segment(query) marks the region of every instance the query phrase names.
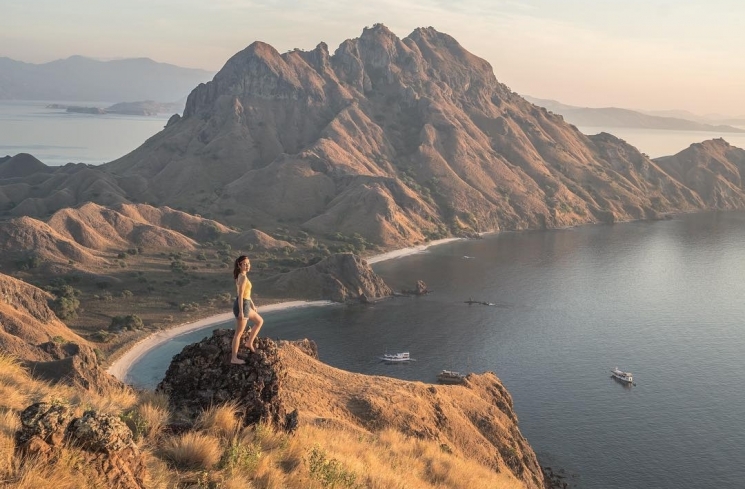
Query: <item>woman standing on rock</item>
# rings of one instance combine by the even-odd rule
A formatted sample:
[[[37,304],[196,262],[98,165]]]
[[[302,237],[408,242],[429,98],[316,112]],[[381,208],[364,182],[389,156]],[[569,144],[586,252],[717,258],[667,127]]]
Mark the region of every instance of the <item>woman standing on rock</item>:
[[[236,318],[236,328],[232,343],[232,349],[231,364],[245,364],[244,360],[240,359],[237,355],[241,338],[246,327],[248,319],[252,322],[252,326],[247,344],[252,353],[256,352],[254,342],[263,323],[263,318],[258,314],[257,309],[251,298],[252,285],[247,276],[250,266],[250,262],[247,256],[241,255],[235,261],[233,274],[237,289],[237,296],[234,304],[233,311]]]

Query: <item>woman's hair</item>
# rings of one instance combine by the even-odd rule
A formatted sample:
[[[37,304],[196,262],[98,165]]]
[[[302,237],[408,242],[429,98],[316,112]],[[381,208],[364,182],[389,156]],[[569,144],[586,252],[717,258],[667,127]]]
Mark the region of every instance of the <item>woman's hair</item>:
[[[241,255],[235,260],[233,273],[234,279],[235,280],[237,279],[241,272],[240,267],[240,263],[245,260],[248,260],[248,257],[245,255]]]

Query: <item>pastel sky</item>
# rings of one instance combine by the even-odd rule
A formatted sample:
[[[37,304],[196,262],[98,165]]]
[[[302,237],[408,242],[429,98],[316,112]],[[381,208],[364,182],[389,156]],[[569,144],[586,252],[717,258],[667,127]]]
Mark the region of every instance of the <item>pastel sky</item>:
[[[40,63],[76,54],[103,59],[143,57],[183,66],[218,70],[230,56],[257,39],[269,43],[281,52],[298,47],[308,51],[324,40],[332,52],[344,39],[358,37],[364,27],[381,21],[402,39],[418,26],[431,26],[456,38],[465,48],[492,63],[497,78],[518,93],[557,100],[567,104],[594,107],[610,106],[650,110],[683,109],[702,114],[745,116],[745,3],[740,0],[371,0],[367,1],[295,0],[0,0],[3,28],[0,32],[0,55],[22,61]]]

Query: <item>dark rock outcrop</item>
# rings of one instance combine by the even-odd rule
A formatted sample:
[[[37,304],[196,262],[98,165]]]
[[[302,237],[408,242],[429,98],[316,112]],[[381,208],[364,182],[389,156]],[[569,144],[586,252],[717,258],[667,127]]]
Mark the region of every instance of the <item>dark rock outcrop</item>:
[[[385,283],[369,266],[366,261],[351,253],[341,253],[329,257],[314,265],[257,281],[255,285],[257,289],[281,296],[288,297],[304,297],[310,299],[332,300],[338,302],[355,301],[365,297],[368,301],[393,295],[393,291]]]
[[[116,416],[89,411],[85,412],[81,418],[74,418],[71,408],[63,404],[42,402],[33,404],[20,413],[21,427],[15,435],[16,448],[24,461],[29,457],[41,458],[55,464],[55,458],[62,446],[66,445],[80,449],[83,464],[94,468],[96,472],[106,479],[108,487],[120,489],[145,489],[146,469],[145,460],[133,442],[133,435],[129,428]]]
[[[407,289],[401,291],[402,294],[411,295],[425,295],[429,293],[427,286],[422,280],[418,280],[414,288],[410,290],[405,290]]]
[[[246,365],[230,364],[231,346],[234,330],[220,329],[214,331],[212,336],[188,346],[175,356],[157,390],[168,395],[171,406],[177,412],[191,419],[195,418],[204,410],[212,406],[230,402],[236,402],[245,425],[263,422],[284,430],[292,428],[292,416],[288,414],[282,398],[282,383],[286,373],[278,355],[277,344],[269,338],[256,339],[256,353],[252,353],[242,346],[238,355],[245,355]],[[248,330],[241,341],[247,338]]]

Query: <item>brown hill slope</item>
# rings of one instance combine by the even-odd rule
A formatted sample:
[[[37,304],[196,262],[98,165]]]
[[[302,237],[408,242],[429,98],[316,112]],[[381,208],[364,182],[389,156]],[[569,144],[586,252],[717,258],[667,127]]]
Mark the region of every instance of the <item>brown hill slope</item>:
[[[543,479],[535,454],[519,430],[510,395],[493,372],[469,376],[465,386],[441,386],[352,373],[331,367],[307,355],[294,345],[284,344],[280,349],[280,357],[287,370],[283,393],[286,405],[298,408],[301,423],[343,427],[364,432],[392,429],[416,438],[432,439],[496,471],[511,473],[525,488],[541,488]]]
[[[564,226],[579,223],[656,217],[661,213],[705,208],[704,200],[634,148],[609,135],[585,136],[558,116],[529,103],[497,81],[489,64],[462,48],[454,39],[431,28],[418,29],[402,40],[380,24],[341,44],[332,56],[323,42],[311,53],[297,50],[282,54],[258,41],[231,58],[211,82],[198,86],[189,97],[184,115],[130,154],[105,166],[105,170],[138,184],[134,198],[182,206],[194,205],[200,212],[234,210],[233,222],[267,227],[279,221],[316,233],[359,233],[371,242],[390,246],[409,244],[430,237],[466,231]]]
[[[0,273],[0,350],[26,360],[51,360],[50,354],[39,348],[40,344],[51,341],[56,337],[65,341],[71,341],[87,345],[87,341],[75,334],[55,316],[54,312],[48,307],[47,302],[52,296],[40,289],[31,285]]]
[[[61,234],[44,222],[28,217],[21,217],[0,223],[0,249],[2,253],[0,259],[5,264],[29,259],[33,256],[40,262],[51,264],[62,264],[66,265],[71,261],[81,268],[98,267],[106,265],[105,259],[71,239]]]
[[[33,162],[38,160],[29,156],[33,160],[30,165],[26,158],[21,168],[9,168],[6,175],[0,175],[0,211],[7,215],[20,216],[45,217],[62,208],[75,206],[86,201],[94,201],[103,205],[110,205],[127,201],[126,192],[120,186],[117,178],[98,169],[84,164],[70,164],[56,168]],[[17,158],[22,155],[18,155],[3,164],[3,168]],[[119,179],[126,184],[128,179]]]
[[[197,244],[194,240],[174,230],[160,226],[164,224],[174,224],[183,231],[195,235],[205,220],[167,208],[163,210],[147,205],[120,205],[110,209],[93,203],[87,203],[77,208],[65,208],[55,213],[48,221],[48,225],[64,236],[88,248],[99,250],[119,250],[134,246],[141,246],[149,248],[173,248],[179,250],[194,250]],[[163,219],[164,215],[169,216],[174,214],[184,215],[179,221],[178,216],[174,219]],[[228,228],[215,224],[214,229],[223,229],[230,232]]]
[[[4,179],[26,177],[35,173],[45,173],[50,171],[49,167],[31,155],[26,153],[19,153],[12,157],[0,161],[0,179]]]
[[[76,334],[57,318],[48,305],[51,295],[34,286],[0,273],[0,352],[20,359],[29,369],[33,376],[53,382],[62,382],[80,387],[85,390],[95,391],[103,394],[122,389],[123,385],[116,379],[104,371],[99,364],[98,358],[89,342]]]
[[[745,178],[745,151],[730,145],[722,139],[717,139],[695,144],[675,155],[655,159],[656,163],[679,182],[695,191],[704,201],[706,205],[713,208],[728,209],[739,209],[745,207],[745,195],[743,191]]]

